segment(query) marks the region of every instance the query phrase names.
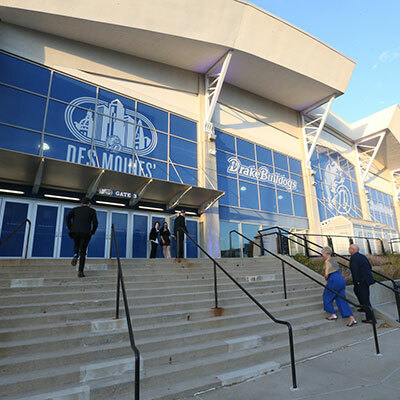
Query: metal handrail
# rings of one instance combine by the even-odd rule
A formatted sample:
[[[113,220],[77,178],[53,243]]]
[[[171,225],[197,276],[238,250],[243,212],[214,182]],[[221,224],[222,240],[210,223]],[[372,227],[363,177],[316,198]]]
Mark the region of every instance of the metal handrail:
[[[28,232],[26,245],[25,250],[25,258],[26,260],[29,246],[30,235],[31,229],[31,224],[32,226],[30,219],[27,218],[21,222],[0,244],[0,248],[12,237],[13,237],[16,232],[23,226],[27,223],[28,223]]]
[[[114,225],[112,223],[111,230],[111,248],[114,241],[114,243],[116,254],[118,269],[117,287],[116,304],[116,315],[115,319],[119,319],[120,290],[122,289],[124,307],[128,330],[129,335],[130,345],[134,353],[135,357],[135,400],[139,400],[140,392],[140,353],[138,349],[135,344],[134,336],[130,314],[128,301],[125,286],[119,253]]]
[[[376,326],[376,320],[374,311],[372,306],[367,305],[363,305],[357,304],[347,299],[339,293],[332,289],[328,287],[294,265],[279,255],[272,252],[235,230],[229,232],[230,238],[230,244],[232,243],[231,234],[235,233],[267,252],[269,254],[280,260],[282,264],[286,264],[310,279],[319,285],[323,287],[336,295],[351,304],[356,307],[362,307],[371,311],[372,315],[372,321],[374,338],[375,342],[376,354],[381,354],[380,352],[377,333]],[[286,287],[286,278],[283,274],[284,283],[284,287]]]
[[[391,287],[384,283],[385,282],[376,281],[378,284],[390,290],[394,293],[398,315],[397,321],[400,322],[400,285],[393,279],[371,268],[371,272],[375,274],[384,278],[392,283],[393,287]],[[303,241],[319,248],[324,247],[307,239],[297,234],[280,227],[274,227],[263,229],[258,231],[262,239],[263,236],[267,236],[271,234],[277,234],[280,239],[282,235],[281,230],[288,234],[296,237]],[[292,238],[284,236],[289,240],[299,245],[304,247],[308,251],[312,251],[319,255],[322,255],[322,253],[312,248],[310,248],[304,244],[297,241]],[[333,251],[332,256],[339,257],[349,262],[349,258],[345,257],[334,252]],[[272,229],[278,229],[278,232],[272,232],[266,235],[260,233]],[[338,261],[338,264],[346,269],[350,269],[350,267]]]
[[[286,325],[288,329],[290,352],[291,363],[292,381],[292,385],[293,389],[297,389],[297,384],[295,364],[294,349],[293,336],[293,332],[291,324],[287,321],[280,320],[276,318],[257,300],[238,282],[207,252],[195,241],[185,229],[179,228],[196,246],[199,249],[214,263],[214,278],[215,290],[217,290],[216,271],[216,266],[237,286],[268,316],[274,322],[278,324]],[[216,294],[216,302],[217,300],[217,291]]]

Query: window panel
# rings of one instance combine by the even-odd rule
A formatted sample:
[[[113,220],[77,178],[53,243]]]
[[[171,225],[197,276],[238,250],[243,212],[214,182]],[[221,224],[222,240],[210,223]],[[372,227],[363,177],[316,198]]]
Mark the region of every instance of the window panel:
[[[137,160],[135,160],[134,165],[134,169],[133,173],[139,175],[143,175],[143,173],[147,177],[152,177],[158,179],[167,180],[167,169],[168,167],[166,162],[151,160],[144,157],[138,157],[143,170],[143,172],[142,171],[138,165]]]
[[[197,142],[197,124],[194,122],[184,118],[178,116],[170,113],[170,133],[177,136]]]
[[[196,186],[198,185],[197,178],[197,172],[196,170],[183,167],[179,166],[175,166],[174,170],[171,164],[170,166],[170,176],[169,180],[172,181],[180,183],[181,182],[176,172],[174,171],[176,169],[183,183],[189,185]]]
[[[293,194],[294,216],[305,217],[307,217],[306,206],[305,200],[304,196]]]
[[[58,73],[54,73],[51,86],[50,96],[53,98],[64,101],[69,103],[73,101],[73,105],[80,106],[85,106],[80,104],[85,104],[90,103],[95,104],[96,98],[96,90],[95,86],[94,86]]]
[[[239,180],[240,203],[240,206],[246,208],[254,209],[258,210],[259,208],[258,195],[257,185]]]
[[[292,191],[298,193],[304,193],[303,179],[299,176],[291,174],[290,177],[290,179],[296,183],[296,185],[292,184]]]
[[[231,222],[220,221],[220,239],[221,257],[240,257],[240,237],[236,234],[232,234],[232,255],[230,252],[230,247],[229,232],[233,230],[239,231],[239,224]]]
[[[271,166],[273,165],[272,158],[272,151],[270,150],[257,145],[256,147],[257,155],[257,161],[264,164]]]
[[[98,98],[98,102],[97,111],[113,117],[118,118],[124,119],[124,116],[129,115],[134,121],[135,104],[134,100],[103,89],[99,87]]]
[[[252,160],[255,160],[255,155],[254,144],[244,140],[237,138],[236,137],[237,154],[244,157],[248,158]]]
[[[257,182],[257,171],[255,163],[249,160],[240,157],[236,157],[239,162],[238,171],[238,175],[241,179],[248,180],[255,183]]]
[[[259,187],[260,193],[260,204],[261,210],[276,213],[277,211],[276,197],[276,193],[275,189],[270,188],[262,186]]]
[[[223,191],[226,193],[219,200],[220,204],[231,206],[238,206],[238,194],[237,181],[236,179],[232,179],[218,175],[218,186],[219,190]]]
[[[289,170],[288,165],[288,160],[287,156],[281,154],[273,151],[274,163],[275,168],[278,168],[287,171]]]
[[[0,148],[22,152],[37,155],[39,155],[40,146],[41,142],[41,134],[28,131],[0,124]]]
[[[139,102],[137,104],[137,120],[142,119],[146,125],[147,119],[153,125],[156,130],[159,130],[164,132],[168,132],[168,113],[164,111],[150,106]]]
[[[290,193],[278,190],[277,191],[278,207],[279,213],[283,214],[292,215],[293,215],[292,201]]]
[[[143,129],[143,133],[146,138],[151,138],[154,136],[156,139],[156,145],[150,145],[142,152],[143,145],[139,147],[138,138],[138,134],[136,137],[136,146],[137,146],[136,150],[138,155],[142,155],[143,152],[145,156],[167,161],[168,136],[160,132],[152,131],[148,129]],[[154,146],[154,150],[150,151]]]
[[[290,157],[289,158],[288,157],[289,161],[290,172],[298,175],[302,175],[301,161],[294,159]]]
[[[170,158],[174,163],[188,166],[192,167],[197,168],[197,144],[190,142],[174,137],[170,137]]]
[[[235,139],[233,136],[229,135],[217,130],[215,130],[216,136],[216,149],[221,150],[235,154],[236,150],[235,149]]]
[[[46,102],[45,98],[0,85],[0,122],[2,122],[18,126],[35,130],[42,131]]]
[[[235,157],[230,154],[219,151],[218,150],[216,155],[217,167],[217,173],[220,174],[235,177],[237,176],[237,173],[230,172],[228,171],[230,164],[234,165],[236,161],[229,161],[229,159],[236,159],[236,157]]]
[[[2,53],[0,53],[0,82],[1,82],[47,96],[50,77],[50,71],[47,69],[39,66]]]

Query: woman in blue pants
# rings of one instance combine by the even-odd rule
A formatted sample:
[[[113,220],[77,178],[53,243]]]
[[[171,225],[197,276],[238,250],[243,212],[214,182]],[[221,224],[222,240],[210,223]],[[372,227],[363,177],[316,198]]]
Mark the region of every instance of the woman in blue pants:
[[[322,249],[322,254],[325,260],[324,267],[324,275],[327,282],[326,286],[338,293],[345,298],[345,293],[346,283],[340,272],[339,265],[335,259],[331,258],[332,249],[327,246]],[[333,301],[335,300],[339,312],[343,318],[349,318],[348,327],[354,327],[357,323],[353,315],[349,305],[346,300],[325,288],[323,295],[324,310],[330,314],[326,319],[330,321],[336,321],[338,318],[334,310]]]

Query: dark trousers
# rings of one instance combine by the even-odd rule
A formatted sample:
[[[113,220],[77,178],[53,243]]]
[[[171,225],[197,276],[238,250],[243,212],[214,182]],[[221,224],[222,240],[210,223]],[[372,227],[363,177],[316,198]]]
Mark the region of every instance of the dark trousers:
[[[70,235],[74,241],[74,256],[79,256],[79,271],[83,273],[85,263],[86,255],[87,248],[90,241],[91,235],[90,233],[71,233]]]
[[[358,285],[354,285],[354,291],[357,298],[359,302],[362,306],[366,305],[367,306],[371,306],[371,304],[369,298],[370,294],[369,293],[369,286],[366,282],[362,282]],[[371,310],[365,307],[366,319],[368,320],[372,320],[372,314]]]
[[[158,244],[154,242],[151,242],[151,249],[150,258],[156,258],[156,253]]]
[[[177,257],[175,258],[184,258],[184,234],[182,231],[178,231],[177,234]]]

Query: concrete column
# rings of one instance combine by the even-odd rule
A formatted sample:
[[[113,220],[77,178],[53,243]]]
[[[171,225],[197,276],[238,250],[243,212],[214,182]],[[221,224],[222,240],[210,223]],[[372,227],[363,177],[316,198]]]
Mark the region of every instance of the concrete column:
[[[198,139],[198,162],[199,166],[198,171],[199,181],[199,185],[206,188],[214,189],[218,189],[217,181],[216,156],[211,154],[210,151],[215,153],[215,142],[210,141],[204,125],[205,119],[205,83],[203,75],[199,75],[198,116],[199,114]],[[219,214],[218,201],[199,218],[202,228],[200,234],[203,236],[199,239],[207,252],[214,257],[220,257],[219,226]]]

